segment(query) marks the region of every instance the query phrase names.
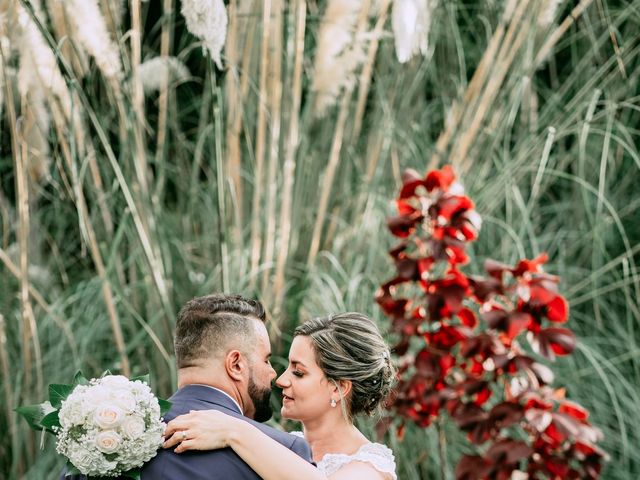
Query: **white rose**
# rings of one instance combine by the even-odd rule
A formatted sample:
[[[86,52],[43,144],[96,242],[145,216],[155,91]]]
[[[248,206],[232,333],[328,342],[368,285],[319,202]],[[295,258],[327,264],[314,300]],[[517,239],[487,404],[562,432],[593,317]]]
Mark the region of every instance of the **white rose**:
[[[131,382],[130,386],[130,390],[134,395],[142,397],[146,397],[152,394],[150,387],[146,384],[138,380],[134,381],[136,382]]]
[[[63,454],[67,455],[72,464],[77,468],[83,471],[89,470],[95,462],[95,456],[83,446],[74,442],[73,444],[73,448],[69,448],[69,450]]]
[[[71,396],[64,401],[63,400],[59,413],[59,420],[62,427],[69,427],[84,423],[85,417],[82,406],[83,404],[81,400],[76,397],[71,397]]]
[[[122,421],[124,417],[123,411],[118,406],[106,404],[107,405],[102,405],[97,408],[94,415],[94,421],[97,426],[104,429],[116,428]]]
[[[111,388],[128,388],[130,383],[129,379],[127,377],[120,375],[108,375],[100,379],[100,384],[106,387]]]
[[[143,419],[137,416],[130,416],[125,419],[122,425],[122,432],[129,438],[134,439],[140,437],[144,433],[145,429],[145,423]]]
[[[117,390],[112,393],[112,399],[113,403],[127,413],[133,412],[136,409],[137,403],[134,396],[128,391],[124,390]]]
[[[93,385],[84,393],[83,397],[88,404],[94,405],[98,404],[103,403],[109,399],[111,393],[109,389],[101,385]]]
[[[103,431],[98,434],[95,439],[95,443],[97,448],[103,453],[108,454],[116,452],[119,448],[122,442],[122,438],[117,432],[113,431]]]

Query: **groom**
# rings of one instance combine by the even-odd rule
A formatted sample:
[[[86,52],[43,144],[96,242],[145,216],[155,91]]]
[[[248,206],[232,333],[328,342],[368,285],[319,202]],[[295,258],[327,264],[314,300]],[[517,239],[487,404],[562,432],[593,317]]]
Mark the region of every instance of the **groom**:
[[[311,453],[308,445],[303,439],[274,429],[259,423],[268,420],[272,413],[270,403],[271,383],[277,376],[269,361],[271,350],[268,334],[264,324],[265,311],[259,302],[234,295],[217,294],[192,299],[180,311],[177,322],[174,341],[178,373],[178,390],[171,399],[172,407],[165,417],[166,422],[191,410],[215,409],[250,422],[266,434],[311,463]],[[142,480],[184,479],[203,480],[230,479],[256,479],[260,478],[232,449],[226,448],[212,451],[193,451],[177,454],[170,450],[162,450],[142,469]],[[189,439],[187,430],[183,438]]]
[[[172,406],[165,418],[165,423],[192,410],[215,409],[246,421],[311,463],[311,449],[303,439],[274,429],[259,423],[268,420],[272,413],[270,405],[271,383],[277,375],[269,362],[271,350],[268,334],[264,324],[265,318],[264,308],[259,302],[234,295],[217,294],[191,299],[178,314],[174,341],[178,373],[178,390],[171,398]],[[142,480],[259,480],[259,476],[230,448],[208,451],[190,451],[179,454],[161,448],[156,456],[142,468]],[[66,480],[81,480],[83,476],[69,475]],[[186,430],[185,439],[189,438]]]

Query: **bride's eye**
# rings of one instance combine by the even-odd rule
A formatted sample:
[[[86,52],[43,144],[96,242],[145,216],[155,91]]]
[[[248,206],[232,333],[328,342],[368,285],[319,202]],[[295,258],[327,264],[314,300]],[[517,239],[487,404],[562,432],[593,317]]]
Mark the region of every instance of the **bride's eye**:
[[[295,376],[299,378],[303,377],[303,373],[299,371],[295,371],[295,370],[291,373]]]

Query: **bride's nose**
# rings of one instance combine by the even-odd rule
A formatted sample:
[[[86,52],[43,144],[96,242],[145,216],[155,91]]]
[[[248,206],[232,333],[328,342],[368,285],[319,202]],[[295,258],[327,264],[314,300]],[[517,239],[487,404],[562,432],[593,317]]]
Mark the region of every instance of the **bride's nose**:
[[[285,388],[289,386],[290,386],[291,383],[287,376],[287,372],[286,371],[276,379],[276,385],[281,388]]]

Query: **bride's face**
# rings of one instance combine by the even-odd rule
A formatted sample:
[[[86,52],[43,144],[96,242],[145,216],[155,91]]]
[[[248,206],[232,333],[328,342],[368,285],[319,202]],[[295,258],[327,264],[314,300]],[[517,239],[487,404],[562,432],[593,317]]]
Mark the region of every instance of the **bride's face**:
[[[277,386],[282,389],[283,401],[281,412],[283,417],[302,421],[317,418],[325,413],[331,408],[330,404],[335,388],[327,379],[323,372],[316,362],[312,344],[308,337],[299,335],[294,338],[289,353],[289,364],[287,369],[276,381]]]

